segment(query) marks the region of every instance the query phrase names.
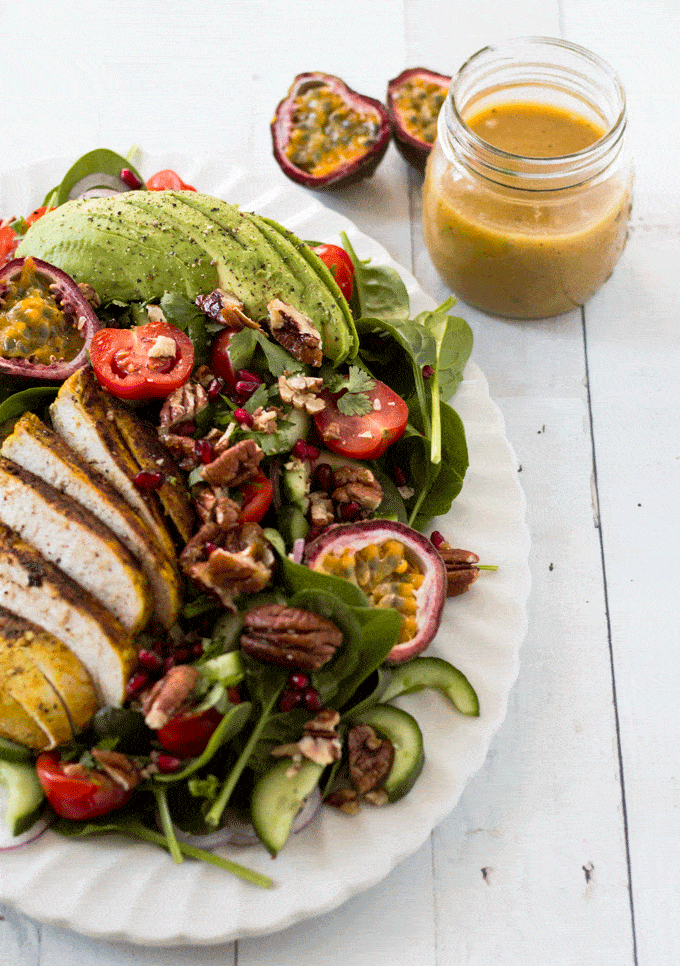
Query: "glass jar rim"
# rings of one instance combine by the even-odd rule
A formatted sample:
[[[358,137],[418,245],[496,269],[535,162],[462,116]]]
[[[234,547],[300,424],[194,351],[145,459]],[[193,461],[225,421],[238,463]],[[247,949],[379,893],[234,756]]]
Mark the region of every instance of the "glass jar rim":
[[[451,139],[455,141],[457,156],[485,178],[513,187],[520,187],[517,182],[532,181],[532,186],[549,190],[562,186],[571,186],[591,179],[607,167],[620,151],[627,122],[625,92],[616,72],[603,58],[584,47],[559,38],[533,36],[516,38],[482,48],[468,58],[453,77],[439,120],[440,141],[445,151]],[[576,69],[577,64],[595,74],[595,81],[589,81],[593,90],[597,81],[609,87],[605,93],[612,101],[612,119],[602,118],[607,124],[607,131],[591,145],[572,153],[551,157],[533,157],[516,154],[490,144],[469,127],[463,115],[466,106],[460,103],[461,88],[479,79],[490,81],[484,89],[491,89],[491,75],[502,68],[552,71],[559,72],[566,91],[569,79],[578,84],[588,80],[585,74]],[[532,80],[524,79],[524,84],[541,85],[536,75]],[[572,58],[575,64],[560,63],[560,58]],[[554,52],[553,60],[547,58],[547,52]],[[533,56],[530,62],[526,56],[530,51]],[[549,184],[553,181],[562,182],[566,184]],[[539,58],[538,51],[543,51],[543,57]]]

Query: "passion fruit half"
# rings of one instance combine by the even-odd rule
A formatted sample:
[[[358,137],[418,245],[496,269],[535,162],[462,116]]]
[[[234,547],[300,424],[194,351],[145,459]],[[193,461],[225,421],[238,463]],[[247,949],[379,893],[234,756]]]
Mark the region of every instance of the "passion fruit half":
[[[61,382],[87,363],[89,346],[94,332],[101,326],[98,317],[76,283],[60,269],[38,258],[27,257],[11,260],[0,271],[0,375]]]
[[[359,181],[373,173],[386,152],[391,134],[390,122],[386,109],[380,101],[357,93],[336,76],[320,72],[307,72],[296,76],[286,96],[278,105],[271,127],[274,156],[284,173],[294,181],[312,189],[340,188]]]
[[[311,569],[348,579],[362,589],[374,607],[396,609],[404,616],[399,640],[387,657],[387,663],[399,664],[421,653],[431,642],[439,628],[446,594],[446,569],[440,556],[430,541],[420,533],[403,523],[378,519],[331,526],[306,546],[304,561]]]
[[[450,76],[439,74],[422,67],[418,67],[405,70],[389,82],[387,93],[387,108],[396,145],[403,157],[418,170],[423,172],[437,133],[437,123],[439,114],[446,97],[451,80]]]

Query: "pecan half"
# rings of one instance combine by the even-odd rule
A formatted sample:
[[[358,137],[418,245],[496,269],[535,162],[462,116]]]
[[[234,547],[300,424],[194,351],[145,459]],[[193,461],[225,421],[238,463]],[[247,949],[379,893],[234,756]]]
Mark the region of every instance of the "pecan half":
[[[380,737],[370,725],[358,724],[349,729],[347,740],[350,779],[360,797],[378,788],[389,773],[394,760],[394,749],[392,743],[386,738]]]
[[[346,465],[340,467],[333,472],[333,483],[335,488],[331,494],[331,499],[337,503],[346,503],[355,502],[366,515],[378,508],[383,498],[383,490],[373,474],[368,468],[356,467]]]
[[[271,579],[274,556],[258,524],[248,522],[226,528],[212,522],[203,525],[185,547],[179,558],[180,567],[185,574],[205,590],[214,594],[225,609],[234,610],[233,597],[239,593],[256,593],[265,588]]]
[[[165,399],[160,412],[160,434],[163,438],[164,432],[181,423],[195,420],[196,416],[206,409],[209,401],[204,387],[195,374],[186,382],[175,390]]]
[[[452,547],[443,541],[437,550],[444,561],[447,573],[447,597],[457,596],[466,592],[479,577],[479,568],[475,566],[479,561],[479,557],[475,553]]]
[[[255,440],[251,439],[246,439],[240,441],[219,453],[213,461],[203,466],[201,470],[201,476],[207,483],[217,486],[237,486],[256,475],[264,453]]]
[[[272,337],[297,359],[305,364],[318,368],[322,363],[322,338],[320,333],[313,325],[311,319],[291,305],[279,299],[274,299],[268,303],[269,321]]]
[[[133,789],[140,781],[141,773],[136,763],[125,754],[115,751],[93,748],[91,752],[93,758],[107,775],[117,784],[127,791]]]
[[[214,522],[222,528],[226,528],[236,524],[239,517],[241,508],[235,501],[228,496],[227,491],[219,487],[214,487],[207,484],[198,484],[192,488],[192,502],[202,523]]]
[[[153,729],[162,728],[178,711],[186,701],[197,683],[199,676],[197,671],[191,665],[175,665],[161,679],[157,681],[144,697],[142,709],[147,726]]]
[[[199,294],[195,301],[200,310],[212,320],[234,331],[239,331],[246,327],[262,330],[260,325],[245,314],[243,303],[234,294],[218,288],[207,294]]]
[[[342,643],[343,634],[333,622],[311,611],[277,604],[270,604],[251,610],[245,616],[241,639],[241,647],[250,656],[268,664],[308,671],[318,670],[330,660]]]

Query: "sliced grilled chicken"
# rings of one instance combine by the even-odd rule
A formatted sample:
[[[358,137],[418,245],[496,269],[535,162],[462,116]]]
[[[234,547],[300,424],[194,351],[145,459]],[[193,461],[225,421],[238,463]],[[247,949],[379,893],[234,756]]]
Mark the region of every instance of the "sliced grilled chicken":
[[[50,561],[99,600],[133,634],[144,628],[150,617],[152,599],[148,581],[136,560],[112,532],[80,504],[4,457],[0,457],[0,521],[15,531]]]
[[[49,739],[45,732],[13,697],[3,689],[0,693],[0,737],[7,738],[34,750],[43,750],[49,746]]]
[[[168,521],[154,492],[137,488],[135,479],[140,470],[152,470],[171,474],[171,478],[182,488],[181,477],[166,451],[162,467],[155,462],[141,466],[131,451],[120,431],[116,420],[120,418],[120,403],[99,387],[90,368],[84,366],[63,383],[50,410],[53,426],[70,447],[107,479],[152,528],[157,538],[168,554],[174,552],[174,545],[168,526]]]
[[[139,562],[153,590],[155,618],[168,629],[176,622],[181,602],[178,572],[175,557],[169,557],[160,545],[149,525],[126,503],[108,481],[78,457],[62,438],[49,428],[35,414],[27,413],[17,423],[12,434],[5,439],[2,445],[2,454],[59,491],[79,502],[115,534]]]
[[[35,748],[54,747],[71,739],[89,725],[99,706],[92,679],[78,658],[58,639],[29,621],[17,617],[0,606],[0,672],[3,682],[3,692],[11,697],[37,726],[42,734],[39,744],[29,744]],[[19,733],[10,734],[13,723],[11,712],[8,718],[0,721],[0,728],[5,735],[20,741]]]
[[[91,677],[101,704],[121,704],[125,695],[125,686],[137,659],[131,634],[95,598],[40,555],[38,551],[5,526],[0,525],[0,605],[13,614],[31,621],[57,638],[81,661]]]

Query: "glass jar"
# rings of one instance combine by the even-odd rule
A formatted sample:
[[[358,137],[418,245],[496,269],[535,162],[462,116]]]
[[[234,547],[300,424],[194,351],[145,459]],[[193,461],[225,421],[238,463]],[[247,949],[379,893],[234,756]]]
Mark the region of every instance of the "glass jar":
[[[624,248],[631,205],[633,171],[626,144],[626,108],[624,90],[612,69],[600,58],[585,49],[555,38],[521,38],[479,51],[468,60],[453,79],[438,121],[438,134],[427,164],[423,193],[424,239],[436,269],[457,295],[471,305],[492,314],[521,319],[555,316],[582,304],[608,279]]]

